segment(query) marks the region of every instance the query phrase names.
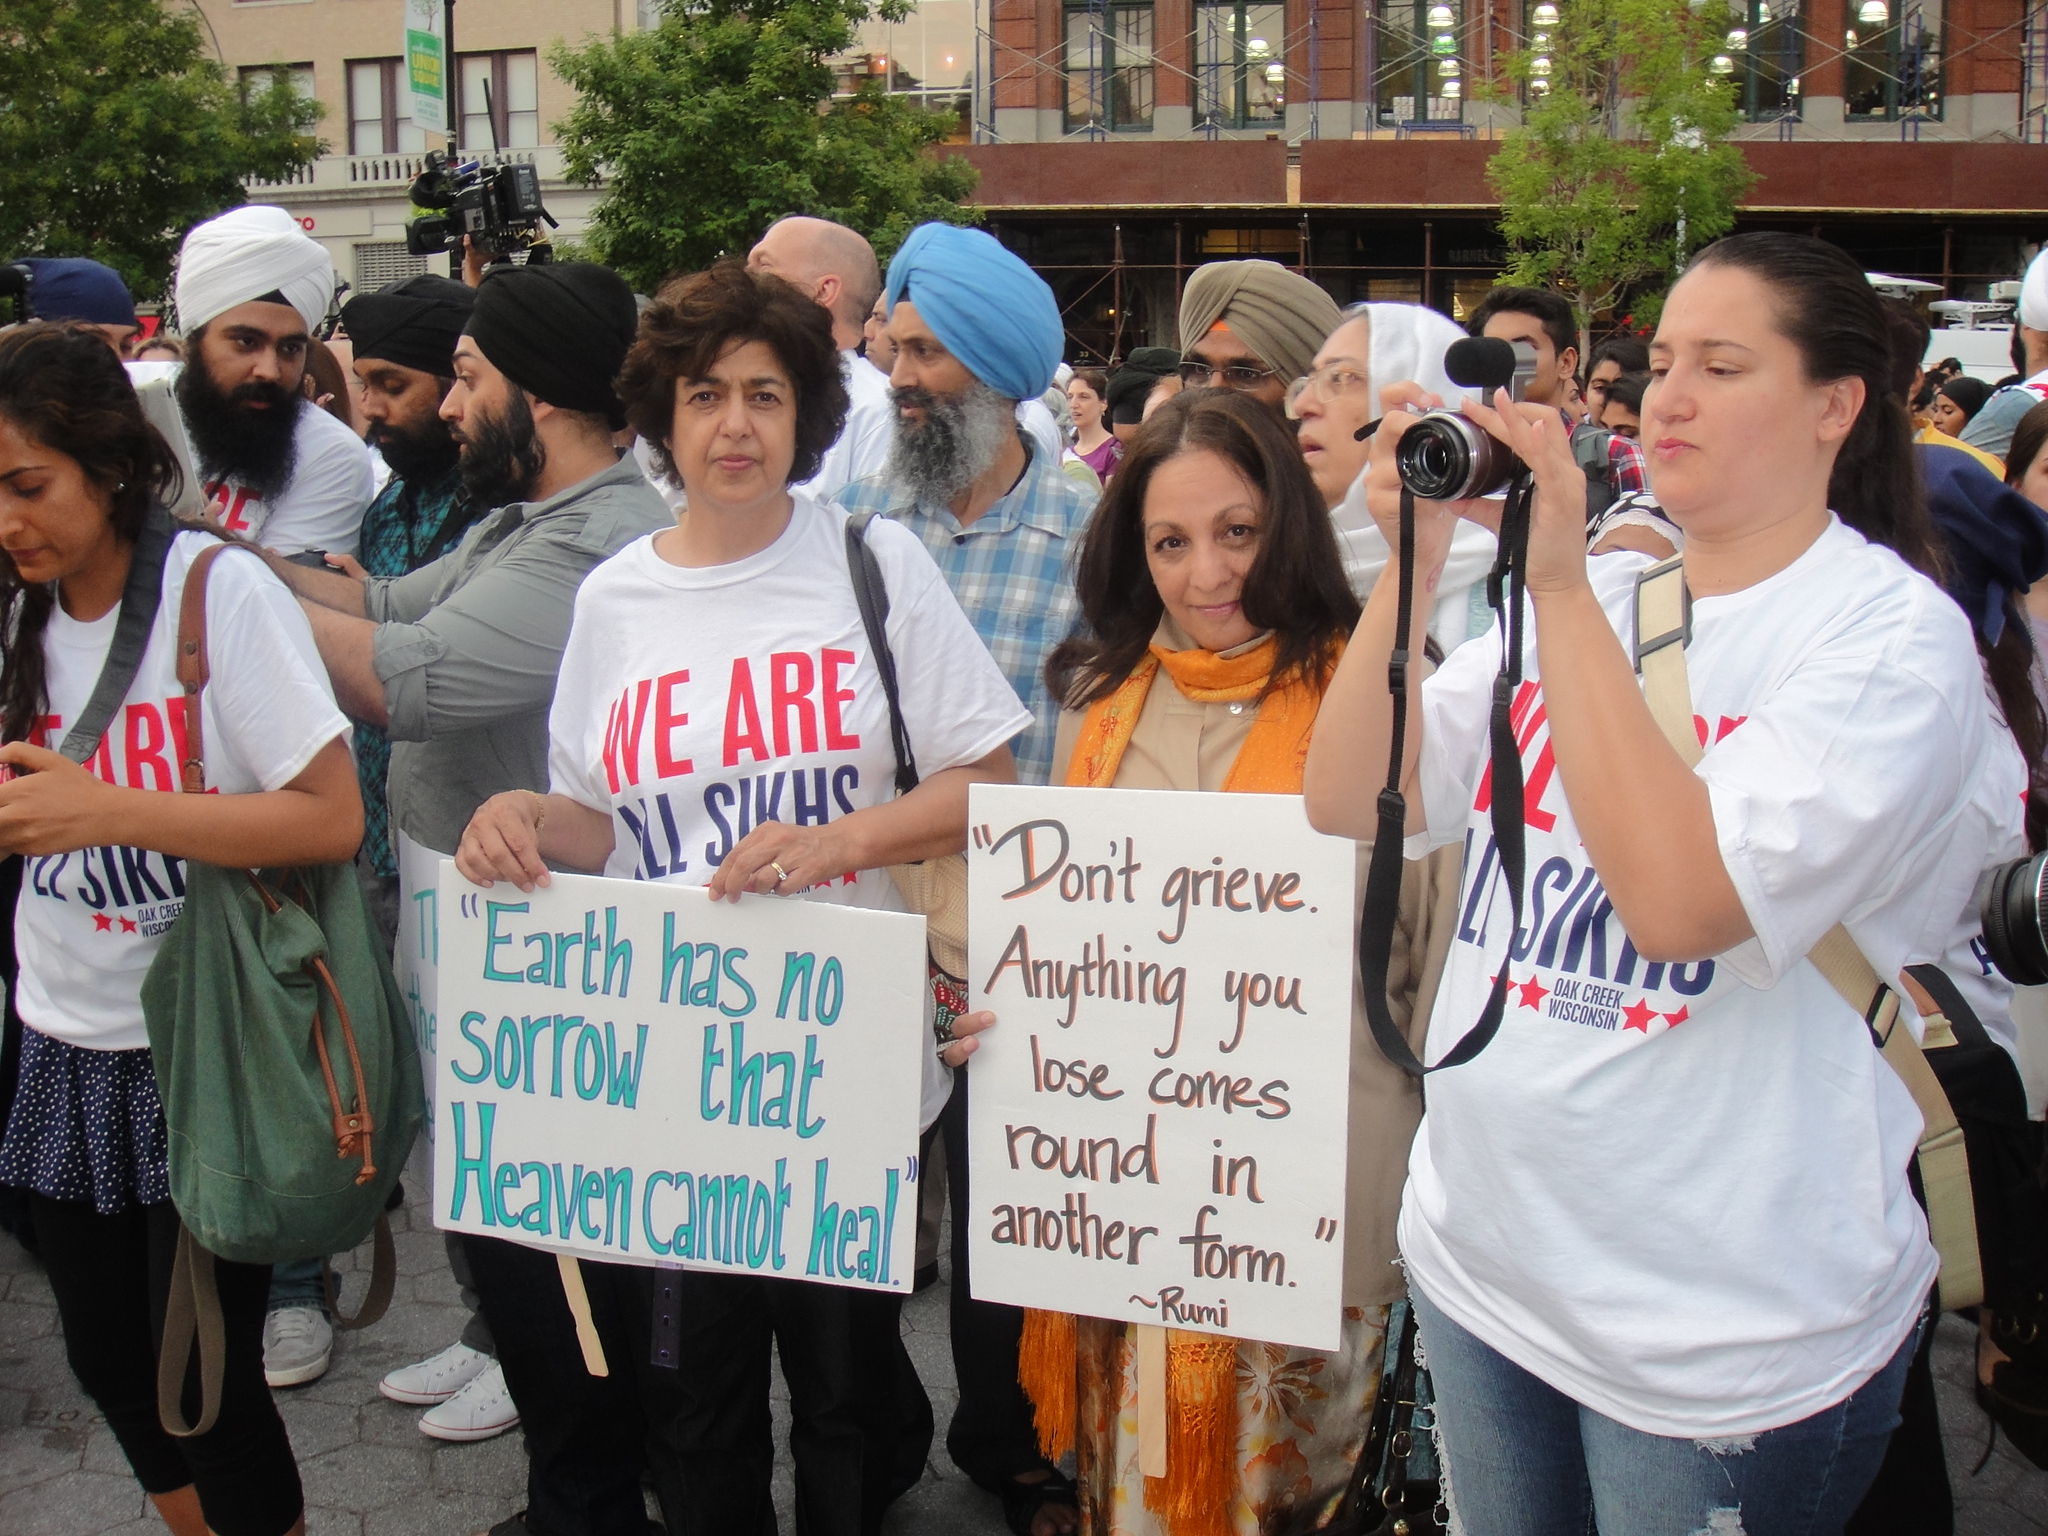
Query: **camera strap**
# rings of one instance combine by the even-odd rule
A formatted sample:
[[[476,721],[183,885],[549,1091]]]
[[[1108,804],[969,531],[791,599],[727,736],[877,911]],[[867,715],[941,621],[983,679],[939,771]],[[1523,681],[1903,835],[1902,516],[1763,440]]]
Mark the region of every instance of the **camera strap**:
[[[1414,611],[1414,495],[1405,485],[1401,492],[1397,570],[1397,632],[1389,660],[1388,683],[1393,712],[1387,783],[1378,800],[1379,823],[1368,871],[1358,945],[1360,981],[1368,1022],[1378,1048],[1387,1059],[1415,1077],[1470,1061],[1483,1050],[1497,1032],[1504,1012],[1510,968],[1504,959],[1478,1020],[1435,1066],[1424,1067],[1393,1019],[1388,999],[1388,978],[1402,885],[1407,808],[1402,790],[1411,653],[1407,649]],[[1487,599],[1502,629],[1503,661],[1494,683],[1489,726],[1491,777],[1490,819],[1501,871],[1508,884],[1513,934],[1521,928],[1525,880],[1524,777],[1511,707],[1522,679],[1526,558],[1533,487],[1526,472],[1511,481],[1503,511],[1495,563],[1487,578]]]

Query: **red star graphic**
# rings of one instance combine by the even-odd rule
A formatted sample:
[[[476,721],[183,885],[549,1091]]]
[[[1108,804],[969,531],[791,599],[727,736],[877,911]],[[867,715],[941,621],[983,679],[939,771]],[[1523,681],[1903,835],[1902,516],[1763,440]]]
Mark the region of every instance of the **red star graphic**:
[[[1687,1021],[1689,1017],[1689,1010],[1686,1006],[1682,1006],[1676,1013],[1666,1013],[1662,1015],[1670,1027],[1675,1027]]]
[[[119,918],[120,931],[124,933],[135,933],[139,931],[137,923],[133,920],[124,917]]]
[[[1504,973],[1498,973],[1489,979],[1489,985],[1496,988],[1502,985],[1503,976],[1507,974],[1504,968]],[[1512,985],[1510,976],[1508,984]]]
[[[1551,990],[1541,984],[1539,979],[1533,975],[1528,981],[1518,985],[1521,1007],[1531,1009],[1540,1009],[1543,999]]]
[[[1639,1030],[1647,1035],[1649,1021],[1657,1015],[1657,1011],[1647,1005],[1646,1001],[1641,1000],[1623,1011],[1625,1021],[1623,1030]]]
[[[113,930],[113,923],[111,918],[104,914],[94,914],[95,930],[101,932],[109,932]]]

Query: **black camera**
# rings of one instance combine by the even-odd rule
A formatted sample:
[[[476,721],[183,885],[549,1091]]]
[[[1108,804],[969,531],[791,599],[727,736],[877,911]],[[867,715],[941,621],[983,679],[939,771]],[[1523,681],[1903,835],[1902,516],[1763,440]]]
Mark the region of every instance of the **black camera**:
[[[409,195],[414,206],[435,211],[409,221],[406,227],[407,251],[419,257],[460,249],[462,237],[468,235],[477,248],[499,255],[546,246],[540,223],[554,227],[557,222],[544,208],[536,168],[528,162],[485,166],[475,160],[451,165],[444,152],[428,151],[425,168],[411,185]]]
[[[2043,928],[2044,881],[2048,881],[2048,854],[2038,854],[1991,868],[1980,881],[1977,903],[1985,951],[2000,973],[2018,985],[2048,985],[2048,932]]]
[[[1402,483],[1418,498],[1440,502],[1498,495],[1524,467],[1509,448],[1460,411],[1442,408],[1429,411],[1402,435],[1394,459]],[[1444,369],[1456,384],[1479,391],[1489,402],[1494,389],[1509,388],[1513,401],[1523,401],[1536,374],[1537,356],[1529,342],[1508,342],[1493,338],[1467,338],[1453,344],[1445,354]]]

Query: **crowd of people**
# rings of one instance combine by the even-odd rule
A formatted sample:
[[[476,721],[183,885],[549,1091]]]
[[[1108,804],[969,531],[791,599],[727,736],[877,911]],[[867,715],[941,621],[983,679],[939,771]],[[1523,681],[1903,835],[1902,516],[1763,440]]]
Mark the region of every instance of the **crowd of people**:
[[[119,277],[82,259],[30,262],[29,320],[0,333],[0,853],[11,854],[0,1218],[48,1269],[72,1367],[177,1536],[282,1536],[305,1529],[298,1470],[273,1396],[329,1369],[335,1328],[322,1258],[217,1266],[225,1361],[210,1425],[173,1435],[159,1415],[160,1337],[179,1235],[142,986],[184,893],[183,865],[353,864],[383,944],[395,941],[401,849],[451,856],[466,878],[531,890],[558,870],[905,911],[897,868],[961,851],[976,782],[1301,795],[1316,829],[1357,843],[1360,911],[1394,762],[1403,849],[1383,1003],[1429,1087],[1373,1034],[1380,997],[1353,997],[1340,1342],[1321,1351],[1173,1330],[1163,1370],[1236,1426],[1213,1465],[1145,1476],[1137,1405],[1153,1378],[1133,1327],[973,1298],[967,1074],[993,1013],[917,1017],[925,1199],[949,1201],[954,1407],[945,1450],[1021,1536],[1240,1536],[1377,1527],[1368,1433],[1411,1313],[1434,1393],[1443,1476],[1412,1527],[1497,1536],[1943,1532],[1953,1515],[1929,1363],[1939,1264],[1912,1161],[1925,1118],[1830,954],[1872,974],[1914,1035],[1988,1038],[2017,1084],[2015,994],[1980,932],[1981,872],[2048,845],[2048,512],[2048,255],[2027,272],[2007,382],[1925,368],[1927,324],[1818,239],[1739,234],[1701,250],[1674,285],[1655,333],[1585,344],[1565,296],[1500,286],[1459,323],[1420,304],[1339,304],[1314,280],[1265,260],[1203,264],[1180,295],[1178,346],[1072,367],[1052,290],[990,234],[925,224],[883,265],[857,231],[802,215],[776,221],[749,252],[640,295],[599,264],[497,261],[337,300],[330,257],[280,209],[252,205],[191,229],[175,268],[176,333],[147,339]],[[780,1278],[582,1261],[572,1301],[553,1253],[498,1238],[443,1234],[467,1325],[380,1386],[447,1441],[524,1432],[527,1507],[487,1536],[773,1531],[770,1370],[788,1384],[798,1530],[873,1536],[942,1430],[900,1336],[901,1295]],[[2005,1127],[2033,1156],[1980,1213],[1979,1395],[2010,1426],[2048,1418],[2048,1250],[2036,1129]],[[793,800],[663,794],[663,782],[738,761],[720,701],[735,665],[824,656],[828,730],[788,742]],[[1459,408],[1525,467],[1509,500],[1421,501],[1403,487],[1400,446],[1423,412]],[[188,572],[222,538],[256,549],[210,578],[207,688],[190,714],[177,637]],[[1445,358],[1467,334],[1511,344],[1527,364],[1515,391],[1466,399]],[[1634,998],[1617,1030],[1537,1007],[1581,963]],[[1496,840],[1502,750],[1527,774],[1514,867]],[[847,562],[863,546],[890,599],[877,646]],[[657,679],[661,730],[627,736],[607,711]],[[1679,629],[1644,628],[1656,582],[1682,581]],[[1495,913],[1525,866],[1537,902],[1525,932]],[[132,573],[148,564],[153,621],[130,635]],[[205,796],[171,793],[204,738]],[[933,996],[966,995],[933,945]]]

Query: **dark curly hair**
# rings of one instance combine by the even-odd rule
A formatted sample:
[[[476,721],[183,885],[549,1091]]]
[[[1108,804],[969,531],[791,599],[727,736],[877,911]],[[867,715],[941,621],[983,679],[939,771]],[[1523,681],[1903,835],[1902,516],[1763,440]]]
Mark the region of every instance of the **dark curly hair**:
[[[1147,563],[1142,517],[1150,481],[1161,465],[1186,452],[1207,451],[1233,465],[1260,494],[1259,546],[1241,592],[1244,615],[1255,625],[1277,631],[1280,645],[1267,692],[1297,677],[1321,681],[1340,643],[1358,622],[1361,607],[1348,585],[1329,516],[1292,435],[1271,408],[1236,390],[1188,389],[1164,403],[1137,432],[1088,527],[1075,572],[1082,627],[1050,656],[1045,673],[1052,694],[1070,709],[1098,701],[1119,686],[1145,657],[1164,609]]]
[[[138,539],[153,501],[172,504],[181,492],[182,476],[172,449],[146,417],[121,363],[98,330],[79,324],[31,323],[0,335],[0,416],[35,444],[76,461],[88,480],[109,495],[109,517],[116,536],[130,546]],[[0,741],[25,740],[47,707],[46,672],[42,642],[57,595],[54,585],[23,583],[11,560],[0,554],[0,636],[7,637],[0,669]]]
[[[680,482],[671,454],[676,381],[703,378],[730,347],[755,340],[768,346],[789,373],[796,394],[795,454],[789,482],[809,481],[843,428],[849,405],[830,316],[824,308],[779,277],[750,271],[739,259],[727,259],[702,272],[670,279],[642,315],[637,337],[615,386],[631,426],[650,446],[660,471]]]

